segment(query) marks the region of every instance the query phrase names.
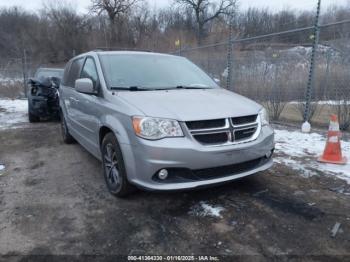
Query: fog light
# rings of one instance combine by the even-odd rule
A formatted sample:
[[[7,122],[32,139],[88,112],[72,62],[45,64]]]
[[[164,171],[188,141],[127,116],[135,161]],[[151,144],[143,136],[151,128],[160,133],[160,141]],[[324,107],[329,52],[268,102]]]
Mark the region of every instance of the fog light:
[[[165,169],[163,169],[159,171],[158,175],[159,179],[164,180],[168,177],[168,171]]]

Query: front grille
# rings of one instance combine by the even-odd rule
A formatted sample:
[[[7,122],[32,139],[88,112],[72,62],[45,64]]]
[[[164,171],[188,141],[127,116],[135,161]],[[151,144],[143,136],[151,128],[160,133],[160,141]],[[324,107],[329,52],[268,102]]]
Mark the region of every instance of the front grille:
[[[231,118],[231,120],[234,126],[235,125],[243,125],[251,123],[256,121],[258,115],[248,115],[250,116],[246,116]]]
[[[207,129],[214,128],[220,128],[225,126],[225,119],[216,119],[214,120],[193,121],[190,121],[186,122],[187,127],[191,130]]]
[[[241,163],[233,164],[229,165],[210,168],[193,170],[185,168],[167,168],[168,172],[168,178],[165,180],[160,180],[158,177],[158,172],[155,173],[152,178],[154,180],[161,183],[172,183],[187,182],[207,180],[212,179],[221,178],[229,176],[236,175],[255,169],[263,165],[268,162],[271,158],[263,157]]]
[[[194,135],[194,138],[198,141],[203,144],[222,144],[227,142],[229,138],[228,137],[228,133],[226,132],[221,132],[223,133],[218,133],[199,135]]]
[[[228,144],[241,143],[245,142],[250,141],[259,130],[258,115],[251,115],[245,116],[231,118],[197,121],[189,121],[185,123],[190,133],[196,141],[203,145],[208,146]]]
[[[245,172],[251,170],[255,168],[262,162],[263,158],[258,158],[260,159],[257,159],[241,163],[218,167],[204,169],[198,170],[194,170],[193,172],[195,176],[201,179],[206,179],[219,178]]]
[[[248,139],[256,132],[257,128],[258,127],[254,127],[250,128],[237,130],[234,131],[234,135],[235,141],[241,141],[247,139]]]

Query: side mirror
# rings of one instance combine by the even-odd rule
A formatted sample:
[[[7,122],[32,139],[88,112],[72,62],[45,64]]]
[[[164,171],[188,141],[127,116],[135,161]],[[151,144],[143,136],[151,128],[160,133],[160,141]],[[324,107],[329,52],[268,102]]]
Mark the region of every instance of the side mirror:
[[[82,79],[77,79],[75,82],[75,88],[77,92],[88,94],[95,94],[96,92],[94,90],[93,83],[91,79],[87,78],[80,78]]]

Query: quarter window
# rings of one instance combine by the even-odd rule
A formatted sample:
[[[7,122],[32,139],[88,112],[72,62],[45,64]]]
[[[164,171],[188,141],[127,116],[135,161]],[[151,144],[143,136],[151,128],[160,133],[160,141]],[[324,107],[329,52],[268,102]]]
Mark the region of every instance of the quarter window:
[[[67,63],[65,67],[63,77],[61,82],[63,86],[64,85],[67,86],[69,74],[69,70],[71,65],[71,61]]]
[[[84,61],[84,58],[80,58],[73,61],[71,66],[70,69],[66,85],[74,88],[76,78],[77,79],[78,79],[81,68]]]

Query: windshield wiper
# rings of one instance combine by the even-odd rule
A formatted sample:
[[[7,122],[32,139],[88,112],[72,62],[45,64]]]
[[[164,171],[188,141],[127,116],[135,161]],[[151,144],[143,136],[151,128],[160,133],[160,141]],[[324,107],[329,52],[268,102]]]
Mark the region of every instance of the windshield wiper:
[[[110,87],[111,90],[120,90],[135,91],[151,91],[156,89],[148,88],[141,87],[135,86],[131,86],[129,87]]]
[[[205,86],[190,86],[180,85],[175,87],[177,88],[175,89],[211,89],[211,87]]]
[[[190,86],[180,85],[175,87],[159,88],[148,88],[136,86],[124,87],[110,87],[111,90],[118,90],[135,91],[147,91],[164,90],[182,89],[212,89],[211,87],[205,86]]]

